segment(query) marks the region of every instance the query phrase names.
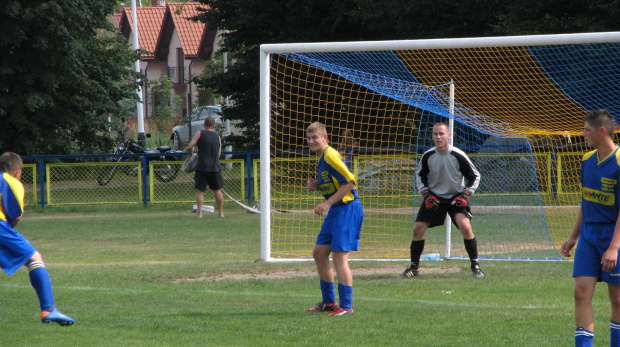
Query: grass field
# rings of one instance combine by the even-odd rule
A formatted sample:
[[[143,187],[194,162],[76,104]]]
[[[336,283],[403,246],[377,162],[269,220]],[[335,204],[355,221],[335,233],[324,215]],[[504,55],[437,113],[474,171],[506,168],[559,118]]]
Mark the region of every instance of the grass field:
[[[227,204],[225,219],[209,213],[202,220],[189,212],[190,205],[149,206],[30,208],[17,228],[42,252],[53,281],[57,307],[77,320],[70,328],[43,324],[38,320],[38,303],[24,268],[12,276],[0,275],[0,346],[354,346],[573,346],[572,262],[484,262],[485,279],[474,279],[464,261],[423,262],[421,277],[406,280],[398,278],[407,262],[353,262],[355,315],[345,317],[329,317],[324,314],[309,314],[304,312],[321,298],[313,262],[267,263],[259,261],[260,253],[259,215],[247,213],[235,205]],[[599,284],[594,300],[597,327],[595,345],[609,345],[609,306],[605,286]]]

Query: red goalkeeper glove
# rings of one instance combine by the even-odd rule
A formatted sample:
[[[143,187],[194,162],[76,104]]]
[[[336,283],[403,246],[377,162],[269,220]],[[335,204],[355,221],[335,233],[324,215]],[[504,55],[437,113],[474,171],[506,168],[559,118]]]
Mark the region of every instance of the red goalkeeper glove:
[[[457,195],[452,199],[451,204],[452,205],[459,208],[466,208],[468,205],[468,199],[470,195],[469,191],[465,190],[463,190],[463,192]]]
[[[439,200],[430,190],[426,190],[422,193],[424,197],[424,202],[426,209],[430,210],[431,211],[437,211],[439,208],[440,201]]]

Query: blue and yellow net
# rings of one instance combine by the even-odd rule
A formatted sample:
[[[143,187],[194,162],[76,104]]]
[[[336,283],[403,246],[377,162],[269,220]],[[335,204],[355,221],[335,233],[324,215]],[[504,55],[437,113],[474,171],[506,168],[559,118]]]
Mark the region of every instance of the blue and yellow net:
[[[605,108],[618,118],[620,114],[620,42],[560,45],[378,51],[271,54],[271,148],[272,224],[272,257],[309,257],[322,220],[310,212],[322,197],[305,191],[305,180],[317,170],[314,155],[307,150],[305,128],[315,120],[327,125],[331,145],[342,149],[343,157],[349,161],[358,181],[358,191],[366,212],[361,249],[351,257],[389,259],[408,258],[413,222],[421,200],[415,185],[414,170],[418,156],[432,146],[432,126],[438,122],[454,121],[453,144],[467,152],[482,175],[480,187],[471,199],[474,216],[472,223],[478,240],[481,259],[562,260],[557,249],[571,231],[580,201],[579,169],[581,156],[588,150],[581,136],[586,113],[591,109]],[[447,242],[445,229],[435,228],[427,231],[425,253],[438,253],[456,258],[466,257],[460,234],[454,227]],[[454,102],[450,97],[450,83],[454,86]]]

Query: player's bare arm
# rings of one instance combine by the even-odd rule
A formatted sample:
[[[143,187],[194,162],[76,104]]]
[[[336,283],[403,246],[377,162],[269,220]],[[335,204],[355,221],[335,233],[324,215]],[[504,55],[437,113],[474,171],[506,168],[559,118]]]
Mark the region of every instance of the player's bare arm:
[[[199,131],[197,131],[190,142],[186,148],[187,153],[188,152],[191,152],[192,148],[196,145],[200,137],[201,132]],[[221,141],[220,143],[220,150],[221,148]]]
[[[308,178],[307,183],[307,190],[310,191],[314,191],[318,190],[318,182],[316,179]]]
[[[603,255],[601,261],[604,271],[610,271],[617,265],[618,257],[618,250],[620,247],[620,219],[616,221],[614,234],[611,242],[609,247]]]
[[[578,214],[577,219],[575,223],[571,234],[567,240],[561,245],[561,254],[566,257],[571,257],[571,251],[576,244],[580,234],[580,228],[582,224],[583,220],[581,208],[580,207]]]
[[[221,138],[222,137],[218,136],[220,145],[219,150],[218,156],[220,156],[221,158],[222,146]]]

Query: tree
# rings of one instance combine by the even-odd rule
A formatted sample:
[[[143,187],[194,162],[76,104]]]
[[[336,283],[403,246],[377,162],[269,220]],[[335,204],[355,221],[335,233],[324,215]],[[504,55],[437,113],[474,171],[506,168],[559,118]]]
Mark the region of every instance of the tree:
[[[151,91],[151,98],[154,102],[154,111],[151,118],[151,124],[156,131],[161,133],[162,132],[169,134],[174,125],[178,121],[173,117],[181,109],[183,102],[182,97],[173,95],[172,86],[172,82],[168,76],[164,76],[158,81],[150,81],[148,84]],[[163,145],[162,143],[158,142],[158,145]]]
[[[0,136],[0,148],[17,152],[23,155],[82,153],[98,153],[109,150],[110,142],[108,116],[122,114],[125,99],[136,98],[135,76],[131,69],[133,63],[139,56],[129,50],[124,39],[115,32],[107,18],[115,9],[115,1],[74,0],[70,1],[38,0],[7,0],[0,9],[0,30],[3,34],[0,38],[0,114],[4,130]]]
[[[498,22],[494,27],[497,32],[505,34],[518,35],[551,34],[587,32],[620,31],[620,2],[616,0],[573,0],[564,2],[560,6],[557,2],[550,0],[525,0],[510,3],[504,12],[498,16]]]
[[[207,9],[197,19],[214,28],[226,31],[223,38],[222,50],[230,53],[235,58],[227,73],[218,72],[202,76],[196,80],[199,85],[213,89],[219,95],[229,96],[233,102],[231,106],[223,109],[224,118],[241,121],[240,126],[246,128],[245,136],[232,138],[235,148],[258,149],[259,117],[259,59],[259,44],[271,43],[411,39],[437,37],[479,36],[493,31],[491,19],[507,0],[466,1],[436,0],[408,1],[404,0],[388,0],[380,2],[368,0],[346,0],[342,1],[322,0],[299,1],[279,0],[266,3],[261,0],[199,0]]]
[[[195,19],[207,23],[211,28],[224,30],[222,50],[230,53],[235,60],[227,73],[217,72],[196,79],[199,85],[213,89],[216,94],[228,96],[233,100],[232,106],[223,109],[224,118],[241,121],[241,126],[247,128],[244,138],[234,138],[236,148],[258,149],[259,137],[259,45],[271,43],[356,41],[471,37],[524,34],[541,34],[584,31],[618,30],[620,18],[620,3],[616,0],[589,0],[569,1],[567,5],[559,5],[551,0],[526,0],[519,2],[504,0],[386,0],[382,1],[364,0],[310,0],[306,1],[276,0],[266,2],[262,0],[199,0],[206,10]]]

